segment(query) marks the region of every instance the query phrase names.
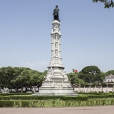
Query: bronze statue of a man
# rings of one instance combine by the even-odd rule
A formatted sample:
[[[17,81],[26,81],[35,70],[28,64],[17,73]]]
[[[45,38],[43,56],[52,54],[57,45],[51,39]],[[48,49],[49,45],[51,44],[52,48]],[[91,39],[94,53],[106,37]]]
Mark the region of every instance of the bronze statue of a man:
[[[55,9],[53,11],[54,20],[56,20],[60,21],[59,16],[59,9],[57,5],[56,5]]]

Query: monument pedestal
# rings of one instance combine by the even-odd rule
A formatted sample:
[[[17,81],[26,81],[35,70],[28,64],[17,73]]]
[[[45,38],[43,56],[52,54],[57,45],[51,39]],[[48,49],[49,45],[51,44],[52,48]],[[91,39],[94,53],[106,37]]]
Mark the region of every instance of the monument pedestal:
[[[40,92],[36,92],[35,95],[50,95],[48,96],[56,95],[57,96],[62,95],[73,96],[77,94],[73,92],[72,88],[64,88],[60,87],[62,88],[54,87],[46,87],[44,88],[40,88]]]
[[[51,60],[48,68],[48,72],[43,83],[42,82],[42,86],[39,88],[39,92],[36,92],[35,95],[76,95],[76,94],[73,90],[73,88],[72,88],[66,73],[64,70],[64,68],[62,64],[62,60],[60,56],[60,52],[61,52],[60,48],[61,44],[60,41],[61,35],[59,25],[60,27],[60,22],[56,20],[55,19],[52,23],[52,30],[51,35],[52,39],[51,46],[52,46],[51,51]]]

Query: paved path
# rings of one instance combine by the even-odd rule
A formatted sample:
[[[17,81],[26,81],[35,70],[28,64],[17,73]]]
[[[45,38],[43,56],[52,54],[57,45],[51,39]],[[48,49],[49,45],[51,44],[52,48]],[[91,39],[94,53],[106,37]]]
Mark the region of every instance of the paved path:
[[[74,107],[58,108],[0,108],[0,114],[114,114],[114,106],[97,106],[95,107]]]

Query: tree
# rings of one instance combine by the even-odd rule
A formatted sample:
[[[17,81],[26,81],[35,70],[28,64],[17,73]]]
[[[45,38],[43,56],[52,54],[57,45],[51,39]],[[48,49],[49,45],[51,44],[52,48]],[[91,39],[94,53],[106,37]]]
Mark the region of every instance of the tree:
[[[29,82],[30,78],[29,72],[27,72],[31,69],[25,68],[18,68],[20,72],[21,71],[12,81],[11,81],[13,85],[14,83],[15,87],[16,88],[18,88],[16,89],[21,88],[21,92],[23,92],[23,87],[27,86]]]
[[[28,68],[23,68],[25,67],[21,68],[18,68],[17,72],[16,70],[17,77],[16,75],[15,79],[12,80],[12,82],[15,87],[15,88],[19,89],[17,88],[21,88],[21,92],[23,92],[23,87],[25,87],[28,88],[26,87],[32,88],[32,86],[39,86],[37,87],[41,86],[42,82],[44,79],[44,74],[46,74],[46,71],[42,72],[36,71],[37,70],[32,70]]]
[[[44,77],[47,73],[47,71],[41,72],[34,70],[29,69],[31,68],[19,67],[4,67],[0,68],[0,87],[4,88],[2,87],[15,88],[17,90],[19,89],[17,88],[21,88],[21,92],[23,92],[23,87],[27,87],[31,88],[32,86],[36,86],[40,87],[42,84],[43,79],[44,81]]]
[[[31,70],[30,73],[30,80],[29,85],[32,86],[37,86],[39,88],[41,86],[44,79],[44,77],[47,73],[47,71],[41,72],[35,71],[37,70]]]
[[[71,85],[77,84],[78,82],[78,78],[77,73],[70,73],[69,72],[68,77],[71,83]]]
[[[5,87],[12,88],[12,85],[11,80],[15,78],[14,73],[14,71],[12,67],[8,66],[9,67],[4,67],[0,68],[0,85],[1,87]]]
[[[85,82],[92,83],[96,81],[99,81],[100,73],[101,73],[100,69],[96,66],[86,66],[88,67],[84,67],[80,73],[79,71],[78,78],[79,78],[84,80]]]
[[[78,86],[79,84],[82,85],[84,84],[84,81],[83,80],[78,78],[78,73],[70,73],[69,72],[68,77],[70,81],[72,86]]]
[[[114,70],[110,70],[106,72],[106,76],[112,74],[114,75]]]
[[[100,2],[104,3],[104,8],[114,7],[114,3],[113,0],[93,0],[93,2]]]

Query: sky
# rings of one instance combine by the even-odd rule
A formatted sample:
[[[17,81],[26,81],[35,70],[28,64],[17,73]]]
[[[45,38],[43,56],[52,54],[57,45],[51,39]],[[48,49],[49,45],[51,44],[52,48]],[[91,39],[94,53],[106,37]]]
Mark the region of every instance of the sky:
[[[61,22],[60,28],[62,36],[61,39],[61,54],[63,66],[64,66],[67,73],[72,72],[72,69],[76,69],[80,72],[84,67],[94,65],[98,67],[101,71],[106,72],[109,70],[114,70],[114,8],[105,9],[102,3],[93,3],[92,0],[0,0],[0,67],[5,67],[9,66],[16,67],[26,67],[30,68],[34,70],[42,71],[47,70],[47,68],[51,59],[51,37],[50,32],[51,34],[53,16],[52,14],[54,9],[57,4],[60,10],[59,15]]]

